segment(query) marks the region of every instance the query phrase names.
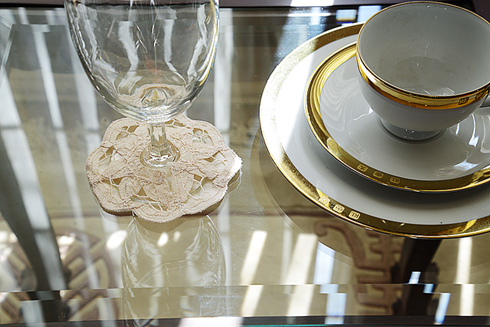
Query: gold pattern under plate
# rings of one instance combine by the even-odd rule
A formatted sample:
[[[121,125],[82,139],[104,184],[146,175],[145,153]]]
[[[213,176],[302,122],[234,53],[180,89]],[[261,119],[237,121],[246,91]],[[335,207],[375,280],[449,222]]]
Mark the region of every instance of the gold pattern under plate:
[[[317,68],[313,74],[307,87],[305,109],[307,120],[315,136],[325,149],[344,165],[360,175],[378,183],[403,190],[432,193],[459,191],[481,185],[490,181],[490,168],[486,167],[480,170],[468,175],[456,178],[443,180],[419,180],[400,177],[377,169],[366,164],[355,158],[341,147],[335,140],[329,132],[325,125],[321,114],[320,101],[322,89],[331,74],[341,65],[356,55],[356,44],[352,43],[340,49],[324,60]]]
[[[315,37],[304,43],[291,52],[276,68],[269,79],[264,90],[260,106],[260,115],[261,129],[266,146],[273,161],[284,176],[298,191],[315,204],[331,214],[354,224],[373,230],[390,234],[417,238],[434,239],[459,237],[476,235],[490,231],[490,216],[449,224],[422,224],[404,223],[388,220],[364,213],[339,202],[310,183],[291,161],[286,152],[277,134],[276,120],[281,110],[276,105],[281,86],[288,75],[300,61],[322,47],[332,42],[358,33],[362,25],[355,24],[330,30]]]

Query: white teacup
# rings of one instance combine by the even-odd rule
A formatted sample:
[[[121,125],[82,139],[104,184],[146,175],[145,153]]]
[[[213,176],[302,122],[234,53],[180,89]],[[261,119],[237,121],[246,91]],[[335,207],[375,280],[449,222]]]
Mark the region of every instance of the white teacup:
[[[490,100],[485,103],[490,87],[490,24],[479,16],[465,9],[453,5],[435,2],[408,2],[389,7],[372,16],[364,25],[359,33],[357,43],[357,63],[362,94],[372,108],[380,117],[385,128],[396,136],[411,140],[423,140],[434,136],[443,130],[463,120],[480,107],[490,105]]]

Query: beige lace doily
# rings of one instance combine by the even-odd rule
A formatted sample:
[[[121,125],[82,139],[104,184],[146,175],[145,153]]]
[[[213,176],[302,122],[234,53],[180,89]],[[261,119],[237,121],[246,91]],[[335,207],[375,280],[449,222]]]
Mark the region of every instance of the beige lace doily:
[[[241,168],[242,160],[223,141],[222,136],[214,126],[206,122],[192,120],[182,115],[166,123],[167,138],[180,152],[180,159],[169,164],[167,173],[161,170],[149,168],[141,163],[140,154],[150,141],[149,127],[145,124],[139,123],[131,119],[125,118],[114,121],[107,129],[102,142],[89,156],[86,163],[87,176],[91,187],[99,203],[104,210],[113,214],[134,214],[142,219],[155,222],[167,222],[182,216],[201,212],[220,201],[227,191],[229,183]]]

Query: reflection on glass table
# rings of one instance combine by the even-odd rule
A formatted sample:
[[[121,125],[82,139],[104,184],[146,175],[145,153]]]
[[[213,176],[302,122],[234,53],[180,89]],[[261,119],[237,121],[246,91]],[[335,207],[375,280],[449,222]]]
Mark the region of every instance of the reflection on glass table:
[[[139,220],[133,220],[129,223],[123,246],[122,260],[121,264],[123,288],[122,306],[123,314],[126,319],[137,318],[139,324],[144,325],[141,320],[149,321],[162,315],[179,317],[196,316],[223,316],[226,311],[223,294],[210,294],[193,291],[193,288],[208,288],[215,287],[222,290],[225,283],[225,266],[224,253],[218,230],[209,216],[198,216],[187,219],[183,219],[164,224],[149,223]],[[166,289],[170,287],[180,288],[183,296],[182,301],[176,301]]]
[[[436,241],[422,241],[371,231],[334,217],[307,200],[280,174],[264,145],[258,115],[260,99],[267,80],[279,62],[302,43],[331,28],[363,20],[382,7],[347,6],[327,8],[221,9],[219,42],[214,68],[202,93],[187,113],[189,117],[210,122],[216,126],[232,149],[244,160],[242,174],[220,204],[205,214],[182,218],[171,224],[159,225],[144,223],[131,216],[111,216],[101,211],[87,183],[85,165],[88,154],[99,145],[107,126],[120,116],[95,93],[80,64],[70,39],[64,11],[61,7],[45,8],[4,8],[0,10],[0,55],[2,62],[0,73],[0,186],[0,325],[96,326],[217,325],[320,325],[324,324],[367,325],[408,324],[415,325],[450,324],[464,326],[489,323],[490,305],[488,234],[465,238]]]

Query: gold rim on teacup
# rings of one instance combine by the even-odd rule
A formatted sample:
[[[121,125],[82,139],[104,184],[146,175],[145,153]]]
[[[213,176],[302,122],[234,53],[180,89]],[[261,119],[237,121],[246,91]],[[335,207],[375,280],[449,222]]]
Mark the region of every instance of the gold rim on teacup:
[[[369,68],[365,62],[360,51],[357,51],[356,58],[359,71],[363,79],[376,91],[389,99],[401,104],[423,109],[437,110],[458,108],[479,101],[489,94],[490,90],[490,82],[470,92],[451,95],[436,96],[407,91],[392,84],[380,77]],[[490,23],[477,14],[464,8],[446,3],[430,1],[412,1],[411,4],[416,3],[438,4],[456,8],[467,12],[475,16],[490,25]],[[406,5],[408,3],[403,3],[391,6],[384,9],[375,14],[365,22],[358,35],[357,44],[359,44],[359,39],[365,24],[384,11],[394,7]]]

